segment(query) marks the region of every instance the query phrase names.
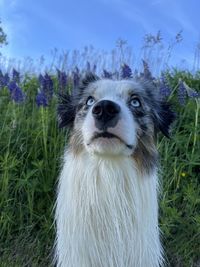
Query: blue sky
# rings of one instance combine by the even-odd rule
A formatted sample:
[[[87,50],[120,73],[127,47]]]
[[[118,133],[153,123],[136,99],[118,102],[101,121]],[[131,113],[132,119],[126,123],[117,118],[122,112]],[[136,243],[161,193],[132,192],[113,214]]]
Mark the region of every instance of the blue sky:
[[[183,30],[183,41],[177,47],[173,53],[173,61],[177,62],[184,58],[190,67],[194,59],[194,54],[195,48],[200,39],[200,22],[199,18],[200,6],[200,1],[196,0],[92,0],[85,1],[77,0],[70,1],[64,0],[0,0],[0,16],[4,28],[8,36],[9,45],[0,51],[10,57],[24,57],[28,56],[36,58],[42,55],[48,56],[51,50],[56,47],[60,50],[79,49],[91,44],[98,49],[104,49],[110,51],[115,45],[118,38],[126,39],[130,46],[132,46],[135,53],[139,53],[144,35],[150,33],[155,34],[159,29],[164,39],[170,43],[178,31]]]

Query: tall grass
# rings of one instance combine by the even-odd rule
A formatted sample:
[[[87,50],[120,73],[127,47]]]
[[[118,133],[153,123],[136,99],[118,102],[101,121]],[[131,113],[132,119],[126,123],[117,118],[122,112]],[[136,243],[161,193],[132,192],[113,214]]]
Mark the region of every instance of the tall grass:
[[[22,250],[31,244],[38,244],[43,238],[43,244],[40,248],[47,246],[52,236],[53,231],[52,220],[52,213],[54,201],[55,189],[55,183],[59,166],[61,154],[66,142],[64,133],[58,130],[56,116],[55,99],[52,99],[51,104],[48,108],[38,107],[35,102],[36,91],[38,86],[36,79],[28,79],[23,83],[23,88],[27,95],[27,100],[22,104],[18,104],[10,100],[8,89],[5,88],[0,91],[0,106],[1,108],[0,115],[0,211],[1,209],[0,222],[1,250],[6,251],[10,247],[14,250],[20,250],[18,246],[20,245]],[[23,232],[26,238],[30,239],[19,244],[15,239],[19,237]]]
[[[144,59],[148,64],[154,76],[158,76],[164,70],[175,64],[173,54],[183,42],[183,36],[182,31],[176,33],[172,40],[166,40],[160,31],[154,34],[150,33],[146,34],[141,40],[141,49],[133,50],[134,44],[130,45],[127,41],[120,38],[117,40],[113,49],[108,50],[95,48],[91,45],[87,45],[81,49],[67,50],[63,50],[61,51],[55,48],[53,49],[47,54],[36,59],[32,59],[30,56],[23,59],[17,58],[9,58],[0,54],[0,68],[8,72],[15,68],[23,73],[38,74],[45,71],[52,74],[57,68],[68,73],[72,71],[77,67],[80,69],[87,69],[88,62],[90,62],[91,70],[95,69],[98,74],[104,69],[110,70],[112,72],[118,71],[121,66],[125,61],[130,66],[136,68],[139,72],[142,68],[142,63],[141,59]],[[194,65],[193,67],[195,71],[199,69],[200,56],[199,49],[199,44],[197,44],[194,57]],[[177,63],[180,69],[181,65],[179,61]]]

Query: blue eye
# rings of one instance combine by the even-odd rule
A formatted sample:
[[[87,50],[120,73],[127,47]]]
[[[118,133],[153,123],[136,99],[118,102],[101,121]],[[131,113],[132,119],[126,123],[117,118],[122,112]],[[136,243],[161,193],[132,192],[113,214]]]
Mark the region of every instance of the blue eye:
[[[141,106],[141,103],[139,99],[137,98],[133,98],[130,102],[130,103],[132,107],[136,107],[136,108]]]
[[[89,96],[86,102],[87,107],[88,106],[92,106],[95,102],[95,99],[91,96]]]

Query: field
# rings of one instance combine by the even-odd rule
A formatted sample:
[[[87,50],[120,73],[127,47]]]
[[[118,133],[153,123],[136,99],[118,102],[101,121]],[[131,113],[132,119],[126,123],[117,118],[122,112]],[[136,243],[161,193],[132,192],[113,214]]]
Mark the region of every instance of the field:
[[[49,74],[22,74],[13,69],[10,73],[0,72],[0,212],[0,267],[51,266],[54,239],[53,210],[55,200],[57,179],[62,155],[68,140],[67,132],[58,128],[56,109],[58,93],[70,89],[80,81],[83,71],[76,68],[70,73],[59,71]],[[169,266],[190,267],[200,266],[200,131],[200,73],[172,70],[162,74],[160,78],[153,79],[158,85],[161,98],[167,98],[172,104],[177,114],[177,120],[173,126],[170,139],[159,135],[158,145],[161,165],[160,175],[161,179],[160,208],[160,225],[162,232],[162,239],[165,248],[167,261]],[[117,76],[128,77],[137,75],[153,80],[147,64],[143,62],[143,72],[139,74],[133,71],[125,64],[115,75],[105,70],[102,75],[106,77]]]

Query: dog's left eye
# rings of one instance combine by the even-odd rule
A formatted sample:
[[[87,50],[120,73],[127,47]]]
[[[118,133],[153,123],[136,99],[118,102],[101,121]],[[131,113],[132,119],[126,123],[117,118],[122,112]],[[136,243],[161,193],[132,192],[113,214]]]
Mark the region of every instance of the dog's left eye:
[[[130,103],[132,107],[140,107],[141,105],[141,103],[139,99],[138,98],[134,98],[132,99],[131,99]]]
[[[88,106],[92,106],[95,102],[95,99],[91,96],[89,96],[86,102],[87,107]]]

